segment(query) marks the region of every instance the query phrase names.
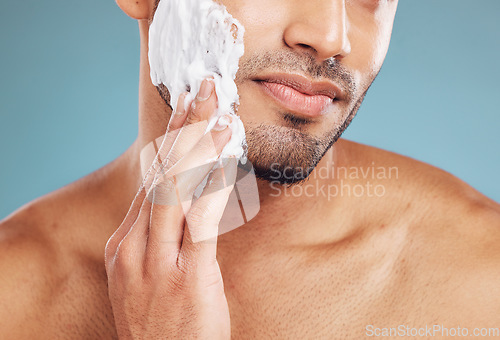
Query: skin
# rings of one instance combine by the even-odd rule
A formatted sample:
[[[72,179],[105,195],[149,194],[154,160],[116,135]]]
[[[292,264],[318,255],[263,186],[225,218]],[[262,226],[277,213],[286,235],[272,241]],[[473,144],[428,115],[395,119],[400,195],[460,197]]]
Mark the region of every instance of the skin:
[[[366,326],[395,327],[402,324],[415,327],[438,324],[448,327],[500,327],[500,248],[500,206],[450,174],[407,157],[341,139],[325,155],[307,182],[295,186],[305,189],[333,185],[382,185],[385,195],[339,195],[329,198],[322,195],[280,195],[267,181],[258,181],[261,207],[259,215],[244,226],[208,242],[193,242],[193,232],[214,229],[228,195],[221,190],[209,214],[188,214],[186,219],[177,211],[145,201],[144,182],[139,163],[139,152],[151,141],[166,133],[169,120],[171,130],[204,121],[216,105],[215,95],[187,110],[184,115],[174,116],[149,79],[147,55],[148,22],[155,6],[152,0],[118,0],[118,5],[130,16],[139,20],[141,42],[139,136],[127,151],[111,163],[88,176],[22,207],[0,223],[0,328],[5,338],[22,339],[208,338],[259,339],[293,338],[302,339],[358,339],[366,337]],[[357,87],[348,101],[343,102],[341,108],[300,129],[310,136],[321,136],[346,119],[379,71],[388,48],[397,1],[237,1],[222,1],[247,29],[245,63],[250,56],[269,51],[286,51],[314,57],[319,63],[334,57],[349,71]],[[238,80],[241,101],[240,114],[245,126],[274,125],[293,131],[274,102],[259,93],[250,79],[241,76]],[[365,169],[373,164],[399,169],[393,178],[326,178],[318,174],[320,169],[332,169],[332,164],[338,167],[354,167]],[[185,143],[165,147],[166,154],[186,155],[195,163],[202,137],[193,134],[193,150]],[[220,150],[227,139],[227,130],[214,137],[215,151]],[[177,242],[161,242],[166,238]],[[184,229],[187,223],[194,229]]]

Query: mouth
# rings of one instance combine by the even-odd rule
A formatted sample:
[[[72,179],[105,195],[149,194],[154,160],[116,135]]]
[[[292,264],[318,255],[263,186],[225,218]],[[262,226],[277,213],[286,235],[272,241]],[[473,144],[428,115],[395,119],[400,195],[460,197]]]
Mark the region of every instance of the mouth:
[[[297,115],[312,118],[320,117],[329,112],[328,108],[341,99],[342,93],[340,89],[334,84],[328,81],[314,82],[300,75],[286,74],[269,74],[253,79],[260,87],[264,93],[268,95],[276,101],[280,106]]]

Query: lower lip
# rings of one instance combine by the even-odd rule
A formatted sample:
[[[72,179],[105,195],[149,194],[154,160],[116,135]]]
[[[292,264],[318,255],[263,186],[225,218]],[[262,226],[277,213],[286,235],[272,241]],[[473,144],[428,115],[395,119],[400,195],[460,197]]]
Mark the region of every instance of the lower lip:
[[[263,81],[257,82],[261,85],[265,92],[271,96],[285,108],[293,112],[309,117],[318,117],[324,115],[327,107],[333,102],[332,98],[324,95],[308,95],[300,92],[288,86],[280,84]]]

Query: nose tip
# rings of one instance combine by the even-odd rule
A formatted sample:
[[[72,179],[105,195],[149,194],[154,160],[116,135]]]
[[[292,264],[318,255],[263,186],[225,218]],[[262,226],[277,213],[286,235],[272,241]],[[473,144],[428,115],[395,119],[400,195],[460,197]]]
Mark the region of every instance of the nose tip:
[[[319,62],[332,58],[341,59],[351,53],[351,45],[348,35],[348,24],[344,1],[336,1],[337,5],[330,3],[326,6],[313,6],[309,5],[309,10],[299,11],[300,13],[286,28],[284,32],[284,40],[286,45],[293,49],[303,52],[313,53],[316,58]]]

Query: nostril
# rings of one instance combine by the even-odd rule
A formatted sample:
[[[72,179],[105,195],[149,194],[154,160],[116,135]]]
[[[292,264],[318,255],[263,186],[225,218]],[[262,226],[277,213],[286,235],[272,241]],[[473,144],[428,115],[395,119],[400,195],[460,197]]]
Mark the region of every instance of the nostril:
[[[306,43],[296,43],[292,48],[299,52],[300,53],[304,53],[309,55],[312,57],[316,58],[319,54],[318,50],[311,45]]]
[[[311,46],[307,44],[302,43],[298,43],[297,46],[297,47],[302,48],[307,50],[311,50],[315,52],[316,53],[317,53],[316,49]]]

